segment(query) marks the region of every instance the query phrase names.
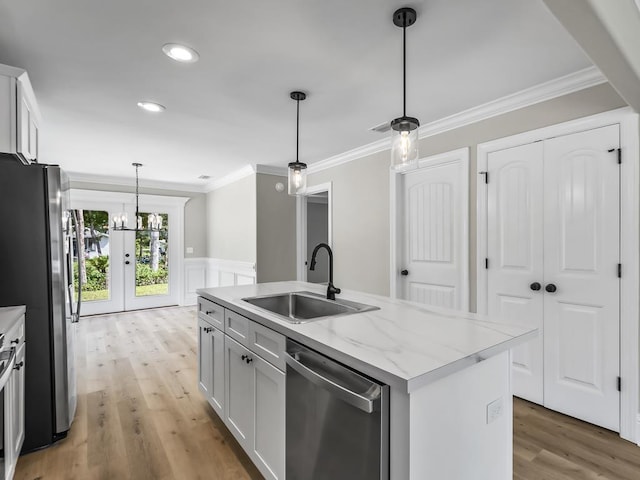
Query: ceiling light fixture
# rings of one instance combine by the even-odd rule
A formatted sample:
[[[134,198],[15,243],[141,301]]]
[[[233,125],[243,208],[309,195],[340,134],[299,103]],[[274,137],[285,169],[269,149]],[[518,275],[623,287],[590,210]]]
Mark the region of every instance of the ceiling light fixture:
[[[288,163],[288,194],[290,195],[299,196],[304,194],[306,190],[307,165],[299,161],[299,102],[306,99],[306,94],[299,91],[290,92],[290,98],[297,102],[296,133],[296,161]]]
[[[154,102],[144,101],[139,101],[141,102],[137,102],[137,106],[141,108],[146,111],[147,111],[154,113],[158,113],[163,112],[166,108],[166,107],[160,104]]]
[[[147,221],[147,228],[143,228],[143,221],[142,217],[139,213],[139,178],[138,171],[139,167],[144,166],[140,163],[132,163],[136,171],[135,200],[135,215],[136,221],[135,228],[129,228],[127,214],[126,212],[122,212],[115,215],[112,220],[112,230],[117,231],[135,231],[158,232],[162,230],[163,224],[162,214],[152,213],[148,214]]]
[[[417,166],[418,152],[418,128],[420,124],[418,119],[406,116],[406,28],[414,24],[417,17],[416,10],[406,7],[397,10],[393,15],[393,21],[395,25],[403,29],[403,116],[395,119],[391,121],[392,136],[391,153],[391,168],[397,170],[406,170]]]
[[[163,45],[162,50],[166,55],[176,61],[183,63],[196,63],[199,59],[199,55],[197,51],[191,48],[184,45],[173,43],[170,43]]]

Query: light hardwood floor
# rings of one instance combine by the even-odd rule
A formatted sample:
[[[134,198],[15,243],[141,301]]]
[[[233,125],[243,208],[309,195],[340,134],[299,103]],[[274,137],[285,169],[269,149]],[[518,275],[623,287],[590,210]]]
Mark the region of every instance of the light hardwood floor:
[[[170,308],[82,318],[78,326],[77,356],[78,366],[78,411],[68,438],[49,448],[22,456],[19,461],[15,478],[33,480],[78,479],[180,479],[261,479],[260,475],[197,389],[196,338],[195,308]],[[615,434],[517,399],[514,404],[514,480],[608,479],[613,480],[640,480],[640,448],[622,440]]]

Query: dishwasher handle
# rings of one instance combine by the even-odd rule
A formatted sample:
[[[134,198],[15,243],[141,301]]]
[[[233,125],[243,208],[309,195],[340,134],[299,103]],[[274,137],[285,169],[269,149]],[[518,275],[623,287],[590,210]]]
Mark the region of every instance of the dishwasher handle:
[[[374,401],[380,398],[381,390],[378,386],[371,395],[364,395],[354,392],[323,376],[314,370],[303,364],[300,360],[295,358],[286,351],[285,356],[286,364],[312,383],[330,392],[343,401],[367,413],[372,413],[374,409]],[[295,355],[299,358],[299,355]]]

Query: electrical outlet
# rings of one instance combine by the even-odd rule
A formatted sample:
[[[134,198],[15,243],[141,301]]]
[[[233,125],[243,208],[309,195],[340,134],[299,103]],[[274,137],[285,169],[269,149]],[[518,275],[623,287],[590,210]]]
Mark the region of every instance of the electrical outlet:
[[[503,399],[504,398],[500,397],[487,405],[487,414],[486,423],[489,424],[493,422],[499,418],[503,413],[504,407],[503,403]]]
[[[186,253],[189,254],[193,254],[194,252],[194,248],[192,247],[186,247]]]

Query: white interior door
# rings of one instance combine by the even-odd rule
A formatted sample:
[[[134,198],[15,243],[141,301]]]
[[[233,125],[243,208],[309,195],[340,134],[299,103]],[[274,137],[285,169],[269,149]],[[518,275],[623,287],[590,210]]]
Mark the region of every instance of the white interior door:
[[[620,260],[619,187],[620,183],[617,153],[609,150],[619,148],[619,126],[615,125],[585,132],[554,138],[545,142],[544,174],[545,178],[545,227],[544,231],[545,257],[544,263],[545,299],[544,320],[545,406],[613,430],[619,431],[620,399],[616,384],[619,373],[619,294],[618,264]]]
[[[402,175],[403,248],[398,283],[400,296],[405,299],[434,306],[464,310],[468,310],[468,214],[468,174],[467,151],[423,159],[418,170]]]
[[[522,324],[540,329],[540,336],[512,350],[512,388],[515,395],[537,403],[543,404],[543,340],[542,336],[543,302],[543,204],[542,200],[543,186],[543,142],[539,142],[491,153],[488,157],[488,169],[490,181],[488,185],[488,261],[490,265],[488,272],[488,313],[490,318],[501,322]]]

